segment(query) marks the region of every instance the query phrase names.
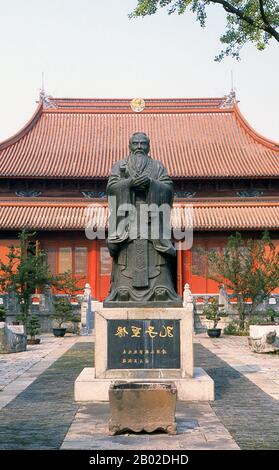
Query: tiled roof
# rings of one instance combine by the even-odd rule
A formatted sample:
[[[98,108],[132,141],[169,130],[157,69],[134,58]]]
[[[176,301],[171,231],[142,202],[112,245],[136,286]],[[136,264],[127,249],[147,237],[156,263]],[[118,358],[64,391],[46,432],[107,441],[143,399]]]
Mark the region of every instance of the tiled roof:
[[[40,230],[54,230],[58,229],[71,230],[83,230],[87,225],[94,228],[99,227],[107,227],[108,210],[106,204],[102,203],[84,201],[70,202],[53,200],[43,201],[10,201],[0,202],[0,229],[11,230],[18,230],[22,228]],[[279,230],[279,202],[278,198],[271,199],[258,202],[244,201],[240,202],[232,201],[196,201],[192,203],[193,211],[193,226],[195,230],[228,230],[241,229],[245,230],[254,229],[262,229]],[[191,207],[191,203],[175,204],[172,210],[172,228],[185,227],[186,221],[190,219],[187,209]]]
[[[151,137],[151,157],[162,160],[172,178],[244,178],[279,177],[279,145],[262,137],[252,130],[241,114],[235,101],[226,105],[225,99],[178,99],[146,100],[146,108],[140,113],[136,113],[131,110],[128,100],[77,100],[48,98],[48,108],[41,103],[32,119],[19,133],[0,144],[0,177],[69,178],[77,178],[108,177],[113,163],[127,155],[129,136],[136,131],[144,131]]]
[[[279,201],[277,197],[277,200],[264,202],[219,202],[193,202],[193,228],[196,230],[232,230],[236,229],[243,230],[258,229],[279,230]],[[189,216],[185,211],[187,204],[175,205],[172,211],[172,225],[175,227],[186,227]]]

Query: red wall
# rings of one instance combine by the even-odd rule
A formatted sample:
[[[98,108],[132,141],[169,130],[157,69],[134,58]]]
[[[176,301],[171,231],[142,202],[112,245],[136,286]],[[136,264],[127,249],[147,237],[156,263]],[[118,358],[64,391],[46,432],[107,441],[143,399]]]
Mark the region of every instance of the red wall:
[[[55,248],[57,258],[59,255],[59,248],[64,247],[71,247],[73,251],[77,247],[86,247],[88,255],[87,264],[87,274],[81,282],[81,291],[87,281],[90,284],[93,297],[99,300],[103,300],[108,293],[110,282],[111,262],[108,256],[105,241],[88,240],[82,232],[45,232],[38,235],[42,249]],[[207,275],[207,259],[202,256],[196,248],[200,247],[207,251],[213,248],[221,248],[226,244],[227,234],[220,236],[212,232],[195,235],[193,249],[186,251],[177,251],[177,286],[179,294],[182,295],[185,283],[189,283],[192,292],[196,294],[214,293],[218,293],[219,287],[217,283],[209,279]],[[10,244],[18,242],[15,238],[0,240],[0,259],[4,261]],[[279,246],[279,239],[274,242]],[[279,293],[279,288],[275,291]],[[58,258],[56,262],[58,267]]]

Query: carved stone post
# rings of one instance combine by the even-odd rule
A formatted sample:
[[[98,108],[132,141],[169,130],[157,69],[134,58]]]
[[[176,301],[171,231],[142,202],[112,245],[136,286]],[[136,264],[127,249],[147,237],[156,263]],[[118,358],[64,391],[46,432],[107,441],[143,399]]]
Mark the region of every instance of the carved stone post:
[[[91,288],[89,283],[86,283],[85,286],[83,299],[81,305],[81,315],[80,334],[83,335],[87,335],[92,333],[93,325],[94,322],[92,309],[91,308]]]
[[[220,286],[219,295],[219,304],[224,305],[224,308],[227,312],[229,309],[229,300],[228,295],[223,284]]]
[[[8,298],[7,302],[8,306],[8,312],[12,314],[11,315],[15,316],[20,312],[18,300],[16,294],[14,290],[11,290],[8,294]]]
[[[189,284],[187,282],[184,287],[183,296],[183,307],[186,307],[187,305],[187,303],[193,303],[193,299]]]
[[[53,304],[53,297],[51,289],[51,288],[48,284],[46,285],[45,286],[45,308],[47,312],[52,313],[53,313],[54,309]]]

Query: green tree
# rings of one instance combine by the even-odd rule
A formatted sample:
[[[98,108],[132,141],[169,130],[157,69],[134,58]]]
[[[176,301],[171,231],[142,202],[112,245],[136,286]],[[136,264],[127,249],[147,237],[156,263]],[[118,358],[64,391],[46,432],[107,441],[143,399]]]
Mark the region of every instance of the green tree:
[[[10,245],[7,257],[8,259],[7,263],[0,262],[0,285],[3,292],[14,292],[18,301],[21,313],[18,317],[26,327],[30,313],[31,297],[35,290],[42,288],[47,284],[52,284],[52,276],[46,263],[44,252],[33,242],[35,233],[31,233],[24,230],[19,234],[19,246]]]
[[[75,314],[72,306],[70,302],[70,297],[75,295],[79,291],[81,290],[80,284],[84,277],[85,276],[78,276],[74,275],[71,271],[67,271],[54,277],[52,281],[53,285],[57,291],[66,294],[66,297],[56,297],[53,302],[55,312],[51,316],[52,319],[55,319],[58,325],[58,328],[62,328],[62,325],[67,322],[71,322],[73,325],[73,332],[77,332],[77,325],[80,321],[80,314]]]
[[[240,233],[230,236],[227,244],[222,252],[211,251],[208,256],[208,277],[226,286],[237,300],[237,306],[240,323],[240,330],[244,330],[245,326],[245,317],[253,314],[255,309],[264,299],[268,297],[273,290],[279,286],[279,253],[269,236],[268,232],[264,232],[262,238],[258,240],[254,239],[244,240]]]
[[[217,328],[218,323],[221,319],[222,317],[226,317],[227,315],[226,311],[223,309],[224,305],[217,302],[216,298],[213,298],[211,302],[209,302],[207,306],[204,307],[203,312],[203,313],[206,317],[206,319],[210,320],[214,323],[212,327],[213,329]]]
[[[258,50],[263,50],[268,44],[271,38],[279,42],[279,5],[278,0],[137,0],[138,4],[134,10],[129,16],[132,18],[156,14],[159,8],[167,7],[169,15],[176,12],[180,15],[185,13],[187,9],[191,10],[196,16],[197,20],[203,28],[206,22],[208,6],[216,5],[220,6],[226,13],[226,28],[224,34],[220,37],[220,41],[225,47],[214,60],[220,61],[226,56],[231,56],[239,60],[241,48],[247,43],[250,42],[254,44]]]
[[[72,296],[76,293],[81,290],[80,284],[81,280],[85,279],[85,277],[83,276],[78,276],[74,275],[71,271],[67,271],[65,272],[60,274],[56,276],[53,276],[52,283],[55,288],[58,292],[62,292],[67,295]]]
[[[31,340],[35,340],[36,335],[40,332],[40,322],[38,317],[36,314],[32,314],[30,317],[29,315],[27,320],[26,327],[26,333],[29,335]]]
[[[68,298],[64,297],[59,297],[54,299],[54,308],[55,312],[51,315],[51,318],[56,320],[58,327],[58,328],[62,328],[63,324],[67,322],[75,322],[77,317],[73,315],[73,309],[70,302]]]

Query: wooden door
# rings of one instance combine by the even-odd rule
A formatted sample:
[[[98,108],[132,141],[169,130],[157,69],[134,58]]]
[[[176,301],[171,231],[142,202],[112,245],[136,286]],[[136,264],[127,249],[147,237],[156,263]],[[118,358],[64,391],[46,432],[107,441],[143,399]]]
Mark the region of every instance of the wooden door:
[[[192,293],[199,294],[205,294],[207,291],[207,258],[206,254],[207,246],[207,242],[201,240],[194,244],[194,245],[189,253],[188,260],[190,267],[189,272],[188,270],[190,288]]]

